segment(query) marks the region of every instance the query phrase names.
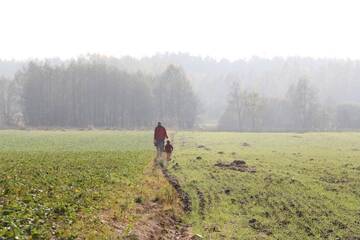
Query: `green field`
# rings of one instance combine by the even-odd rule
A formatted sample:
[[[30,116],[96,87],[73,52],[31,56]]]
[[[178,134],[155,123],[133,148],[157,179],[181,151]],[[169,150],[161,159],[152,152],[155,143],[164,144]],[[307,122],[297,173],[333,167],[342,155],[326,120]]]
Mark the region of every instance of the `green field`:
[[[300,134],[234,133],[198,133],[184,132],[177,134],[175,139],[177,148],[173,164],[169,166],[173,174],[177,176],[184,188],[192,196],[194,212],[187,217],[187,221],[192,224],[194,232],[199,232],[208,239],[360,239],[360,133],[314,133]],[[249,166],[256,166],[257,173],[240,172],[232,170],[225,170],[213,166],[218,162],[230,162],[235,159],[244,159]],[[199,207],[199,191],[203,196],[203,208]]]
[[[190,194],[192,202],[192,212],[187,215],[180,215],[186,223],[191,224],[192,232],[203,235],[207,239],[360,239],[360,133],[230,133],[176,132],[174,139],[175,152],[172,161],[168,166],[170,173],[177,177],[184,190]],[[161,198],[163,203],[172,204],[174,194],[156,172],[149,175],[154,155],[151,132],[91,131],[0,131],[0,239],[113,239],[122,237],[110,226],[101,222],[103,213],[110,210],[118,222],[123,222],[129,232],[137,220],[134,210],[137,204],[143,204]],[[248,166],[256,168],[256,173],[241,172],[214,166],[218,162],[228,163],[237,159],[245,160]]]
[[[143,189],[144,171],[153,160],[153,151],[150,132],[116,132],[104,131],[94,132],[16,131],[0,131],[0,238],[11,239],[47,239],[54,237],[60,239],[91,238],[95,239],[102,238],[106,239],[112,236],[112,229],[105,225],[100,223],[101,212],[105,209],[111,209],[116,213],[118,218],[123,220],[130,225],[132,220],[130,212],[134,205],[134,199],[139,196],[149,194]]]

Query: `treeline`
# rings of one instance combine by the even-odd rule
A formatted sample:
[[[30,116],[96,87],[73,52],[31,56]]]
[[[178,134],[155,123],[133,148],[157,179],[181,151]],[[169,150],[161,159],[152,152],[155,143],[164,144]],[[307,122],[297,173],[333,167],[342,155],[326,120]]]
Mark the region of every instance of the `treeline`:
[[[267,98],[259,95],[258,93],[242,90],[238,82],[234,82],[229,93],[229,98],[227,107],[219,122],[219,130],[234,131],[311,131],[360,130],[360,104],[337,104],[328,102],[324,104],[320,103],[316,89],[312,87],[309,81],[305,78],[301,78],[294,84],[289,87],[285,98]]]
[[[257,92],[258,94],[267,98],[284,98],[290,85],[294,84],[305,75],[311,85],[317,92],[317,96],[320,102],[332,102],[333,104],[354,103],[360,103],[360,60],[301,57],[282,57],[266,58],[254,57],[247,59],[239,59],[234,61],[230,61],[225,59],[219,61],[211,58],[205,58],[193,56],[186,54],[173,54],[169,53],[146,57],[139,59],[128,57],[116,58],[112,57],[106,58],[99,56],[91,56],[94,58],[102,58],[109,64],[115,66],[120,69],[133,72],[139,71],[153,74],[162,72],[166,68],[168,64],[176,64],[182,66],[189,77],[195,92],[202,104],[203,111],[200,117],[205,121],[211,122],[217,121],[227,104],[228,89],[234,81],[240,82],[243,89]]]
[[[5,86],[0,94],[0,106],[1,120],[9,125],[13,124],[31,127],[74,127],[81,128],[88,127],[134,129],[152,127],[156,121],[163,121],[169,126],[180,128],[193,128],[196,119],[198,106],[197,101],[184,71],[180,68],[170,64],[163,73],[155,76],[146,75],[139,72],[131,74],[108,65],[103,62],[80,59],[67,64],[55,65],[31,62],[24,70],[18,71],[12,81],[7,81],[3,79],[0,83]],[[9,96],[12,84],[20,91],[16,91],[17,97],[10,99]],[[16,108],[18,113],[13,113]]]
[[[301,77],[306,76],[311,86],[316,89],[319,102],[328,105],[333,108],[340,104],[349,103],[360,103],[360,60],[301,57],[286,57],[262,58],[256,57],[231,61],[224,59],[219,61],[215,59],[198,57],[180,53],[176,54],[170,53],[144,57],[139,59],[127,56],[119,58],[110,56],[90,55],[83,57],[89,61],[100,61],[109,66],[113,66],[121,71],[133,74],[140,72],[145,75],[160,76],[171,63],[183,68],[190,81],[195,93],[201,103],[202,109],[198,122],[217,122],[227,105],[228,89],[234,81],[240,82],[243,90],[257,93],[270,101],[277,101],[285,96],[290,85],[294,85]],[[12,78],[15,72],[22,68],[26,62],[0,60],[0,76]],[[63,60],[55,58],[46,60],[52,65],[71,64],[71,60]]]
[[[360,61],[328,59],[296,58],[298,57],[265,59],[255,57],[248,60],[240,60],[232,62],[226,60],[218,61],[208,58],[195,57],[184,54],[166,54],[139,59],[129,57],[117,58],[92,55],[73,60],[50,59],[45,62],[37,61],[28,64],[19,70],[23,63],[4,61],[0,61],[0,75],[7,76],[0,78],[0,127],[18,126],[33,127],[103,127],[129,129],[152,127],[157,120],[163,121],[166,125],[181,128],[191,128],[197,125],[207,126],[217,121],[219,130],[252,131],[309,131],[332,130],[360,130]]]

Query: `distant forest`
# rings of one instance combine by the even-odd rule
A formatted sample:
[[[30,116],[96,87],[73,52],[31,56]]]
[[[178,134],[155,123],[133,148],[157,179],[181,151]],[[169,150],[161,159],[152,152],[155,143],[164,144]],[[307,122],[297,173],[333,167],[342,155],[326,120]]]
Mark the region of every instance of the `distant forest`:
[[[360,61],[335,59],[319,59],[295,57],[266,59],[254,57],[250,59],[234,61],[223,60],[219,61],[209,58],[196,57],[185,54],[165,54],[139,59],[128,57],[118,58],[95,55],[89,55],[75,59],[63,61],[58,59],[36,60],[23,62],[0,60],[0,127],[73,127],[80,128],[89,127],[131,129],[150,128],[158,119],[169,126],[181,129],[202,128],[237,131],[298,131],[349,130],[360,129]]]
[[[9,125],[13,124],[32,127],[88,127],[132,129],[147,128],[154,125],[156,120],[160,119],[169,125],[178,128],[190,128],[194,126],[197,113],[197,100],[183,70],[170,64],[160,75],[150,76],[140,73],[128,73],[95,60],[86,60],[80,59],[67,64],[53,66],[46,63],[42,64],[31,62],[22,70],[16,73],[13,80],[7,81],[2,79],[1,84],[3,90],[1,94],[3,101],[1,113],[3,121]]]

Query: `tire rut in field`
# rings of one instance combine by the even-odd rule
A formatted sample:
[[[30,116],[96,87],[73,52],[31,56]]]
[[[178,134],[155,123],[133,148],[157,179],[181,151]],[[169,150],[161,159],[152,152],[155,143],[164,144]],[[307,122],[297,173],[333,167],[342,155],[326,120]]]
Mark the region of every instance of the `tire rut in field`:
[[[176,191],[182,203],[182,207],[185,213],[189,213],[192,211],[191,200],[189,194],[183,190],[177,179],[169,173],[167,169],[163,167],[161,167],[161,172],[162,170],[163,175]]]
[[[198,196],[199,202],[199,213],[202,219],[204,220],[205,218],[205,213],[206,201],[204,195],[204,193],[197,187],[196,186],[196,191]]]
[[[192,205],[190,197],[188,193],[184,191],[176,178],[170,174],[166,168],[162,167],[161,168],[162,172],[164,176],[167,180],[173,187],[176,191],[182,203],[182,206],[185,213],[190,213],[192,210]],[[173,143],[174,144],[175,143],[175,139],[176,131],[171,134],[171,140]]]

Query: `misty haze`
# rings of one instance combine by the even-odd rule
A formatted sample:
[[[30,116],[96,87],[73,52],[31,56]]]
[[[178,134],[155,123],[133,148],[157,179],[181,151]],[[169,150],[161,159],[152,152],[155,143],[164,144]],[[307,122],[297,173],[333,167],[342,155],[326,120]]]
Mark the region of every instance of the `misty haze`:
[[[15,0],[0,2],[0,24],[2,35],[0,42],[0,240],[31,239],[69,240],[74,239],[181,240],[222,239],[321,239],[360,240],[360,35],[357,30],[359,4],[356,0],[342,1],[309,0],[235,1],[151,1],[79,0],[75,1]]]
[[[298,131],[355,130],[360,128],[360,96],[358,92],[360,88],[360,62],[353,60],[319,59],[295,57],[266,59],[255,57],[248,60],[239,60],[231,62],[227,60],[218,61],[208,58],[193,57],[187,54],[166,54],[145,58],[137,59],[129,57],[118,58],[93,55],[65,61],[53,59],[26,62],[18,61],[0,61],[1,75],[1,126],[5,127],[76,128],[96,127],[100,128],[141,129],[151,126],[158,119],[165,121],[169,126],[184,129],[198,128],[216,130],[251,131]]]

